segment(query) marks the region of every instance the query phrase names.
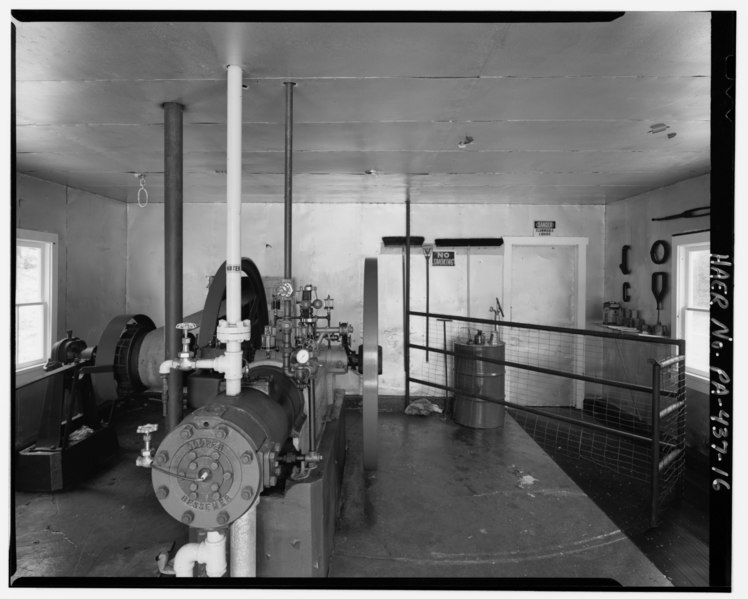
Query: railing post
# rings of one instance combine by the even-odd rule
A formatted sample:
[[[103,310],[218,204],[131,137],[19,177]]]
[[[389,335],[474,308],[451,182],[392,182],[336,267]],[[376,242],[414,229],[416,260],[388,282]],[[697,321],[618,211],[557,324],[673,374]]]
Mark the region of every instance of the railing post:
[[[406,288],[404,297],[405,305],[404,341],[405,375],[405,387],[404,408],[407,408],[410,402],[409,382],[410,376],[410,247],[411,209],[410,198],[408,189],[405,203],[406,229],[405,252],[406,259],[405,268],[405,284]]]
[[[677,366],[677,396],[676,400],[679,402],[684,402],[684,408],[678,413],[677,434],[679,441],[678,446],[685,457],[686,445],[686,424],[687,420],[686,385],[685,360],[685,340],[681,340],[679,347],[680,356],[684,358],[678,361]],[[680,478],[678,493],[682,494],[684,490],[685,480],[685,475]]]
[[[444,390],[445,394],[444,401],[444,413],[445,417],[451,417],[451,406],[449,401],[448,380],[448,356],[447,340],[446,323],[452,321],[445,319],[437,319],[442,322],[443,336],[444,362],[444,384],[445,388]]]
[[[661,375],[661,367],[659,363],[653,360],[652,365],[653,378],[652,381],[652,458],[651,467],[652,471],[651,490],[651,503],[650,526],[655,528],[658,524],[659,490],[660,437],[660,397]]]

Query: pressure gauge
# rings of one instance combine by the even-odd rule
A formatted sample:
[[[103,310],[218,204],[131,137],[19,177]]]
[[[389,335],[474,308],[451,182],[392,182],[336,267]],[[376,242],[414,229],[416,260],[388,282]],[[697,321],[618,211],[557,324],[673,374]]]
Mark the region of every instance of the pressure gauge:
[[[296,353],[295,358],[297,363],[304,365],[308,363],[310,359],[310,355],[308,350],[304,349],[299,349]]]
[[[294,292],[293,287],[291,281],[285,280],[278,285],[276,289],[276,295],[284,299],[288,299],[292,297]]]

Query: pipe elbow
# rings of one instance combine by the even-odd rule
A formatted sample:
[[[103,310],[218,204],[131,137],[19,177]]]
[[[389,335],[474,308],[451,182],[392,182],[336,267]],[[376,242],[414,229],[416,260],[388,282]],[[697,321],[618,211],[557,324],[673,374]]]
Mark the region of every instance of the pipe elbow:
[[[173,361],[171,360],[167,360],[163,362],[162,362],[159,367],[159,374],[162,376],[168,375],[173,367]]]
[[[173,566],[176,577],[193,577],[195,563],[204,563],[206,567],[206,573],[208,577],[222,577],[227,571],[226,546],[226,536],[219,531],[208,531],[206,539],[199,543],[188,543],[181,547],[175,556]]]
[[[192,577],[195,564],[197,563],[198,554],[200,543],[187,543],[180,548],[175,555],[173,567],[176,577]]]

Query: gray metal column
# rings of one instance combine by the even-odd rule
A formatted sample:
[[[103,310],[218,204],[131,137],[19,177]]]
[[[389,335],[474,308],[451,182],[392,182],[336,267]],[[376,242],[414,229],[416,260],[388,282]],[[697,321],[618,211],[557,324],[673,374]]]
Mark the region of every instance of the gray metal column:
[[[296,84],[292,82],[284,82],[286,94],[285,129],[285,160],[284,193],[284,279],[292,279],[292,164],[293,142],[293,89]],[[292,298],[288,298],[283,301],[284,326],[282,337],[281,351],[284,370],[290,373],[290,360],[292,351],[291,344],[291,331],[290,326],[292,315]]]
[[[183,313],[183,106],[175,101],[163,104],[164,112],[164,215],[165,237],[165,354],[164,359],[175,359],[181,348],[180,331],[175,328],[182,319]],[[172,370],[169,377],[169,390],[166,419],[167,432],[172,430],[182,418],[182,395],[183,390],[182,373],[178,370]]]
[[[286,108],[285,139],[285,170],[284,193],[284,278],[290,279],[292,276],[292,173],[293,133],[293,89],[296,84],[293,82],[284,82],[286,89]]]

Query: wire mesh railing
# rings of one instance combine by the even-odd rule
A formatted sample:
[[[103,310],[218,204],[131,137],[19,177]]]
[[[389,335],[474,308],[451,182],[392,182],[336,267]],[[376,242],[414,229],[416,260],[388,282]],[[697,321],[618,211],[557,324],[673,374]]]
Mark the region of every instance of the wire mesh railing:
[[[505,410],[545,449],[586,460],[613,472],[650,486],[651,522],[654,527],[663,504],[678,495],[685,468],[685,420],[684,341],[655,336],[625,334],[603,330],[587,330],[519,323],[410,311],[407,369],[407,398],[423,397],[439,403],[458,423],[479,428],[490,428],[502,419]]]

